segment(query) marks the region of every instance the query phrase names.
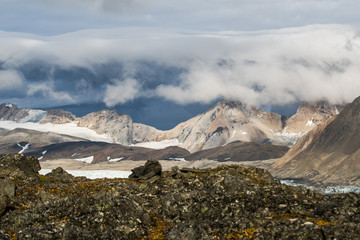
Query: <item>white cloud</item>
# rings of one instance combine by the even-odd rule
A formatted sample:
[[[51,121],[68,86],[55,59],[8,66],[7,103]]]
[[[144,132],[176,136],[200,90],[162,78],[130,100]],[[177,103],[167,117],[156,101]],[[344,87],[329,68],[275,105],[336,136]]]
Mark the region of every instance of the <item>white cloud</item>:
[[[109,106],[130,101],[140,96],[152,96],[156,95],[175,102],[183,104],[198,102],[208,103],[222,97],[240,100],[249,104],[285,104],[297,101],[311,101],[325,98],[336,103],[351,101],[360,94],[360,82],[358,78],[360,74],[360,34],[356,28],[342,25],[313,25],[304,27],[262,31],[238,32],[234,31],[210,32],[179,31],[145,28],[125,28],[102,30],[87,30],[51,37],[32,36],[0,32],[0,43],[6,51],[0,53],[0,59],[7,68],[15,68],[35,60],[41,60],[49,64],[67,69],[77,66],[91,69],[95,66],[114,62],[122,65],[125,69],[119,80],[115,80],[111,85],[107,82],[99,83],[98,89],[105,89],[103,101]],[[142,74],[142,65],[137,62],[155,62],[160,66],[173,66],[184,70],[177,81],[170,81],[147,78],[143,80],[137,78],[136,74]],[[70,99],[70,95],[63,95],[43,88],[47,85],[34,85],[27,93],[31,95],[35,92],[47,92],[54,99]],[[148,88],[150,82],[154,82],[155,86]],[[87,86],[85,78],[81,85]],[[163,71],[159,68],[153,71]]]
[[[130,100],[132,100],[139,95],[140,89],[140,87],[136,80],[131,78],[128,78],[122,81],[118,80],[114,80],[114,84],[108,84],[106,87],[104,101],[107,106],[113,106],[120,103],[124,103]]]
[[[70,102],[74,102],[74,100],[68,93],[60,91],[56,91],[55,92],[50,83],[43,83],[39,84],[32,84],[28,86],[27,94],[28,96],[43,97],[49,98],[49,100],[54,100],[60,102],[64,102],[68,103]]]
[[[23,78],[17,71],[11,70],[0,70],[0,90],[9,90],[13,89],[20,88],[23,86],[24,80],[23,82]]]

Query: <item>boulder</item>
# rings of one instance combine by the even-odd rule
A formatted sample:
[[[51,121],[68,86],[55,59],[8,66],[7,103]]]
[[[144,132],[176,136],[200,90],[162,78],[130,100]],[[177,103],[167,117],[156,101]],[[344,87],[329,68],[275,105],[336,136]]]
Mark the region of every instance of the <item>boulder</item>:
[[[7,155],[0,157],[0,177],[23,179],[31,180],[38,179],[36,175],[41,168],[38,159],[35,157],[27,157],[21,154],[7,154]]]
[[[132,169],[132,173],[129,177],[129,178],[139,180],[147,180],[155,176],[161,176],[162,168],[161,164],[156,160],[149,160],[144,164],[146,165],[142,166]]]
[[[59,168],[54,169],[49,173],[45,175],[45,176],[49,178],[53,178],[59,181],[64,182],[70,182],[74,181],[75,177],[67,172],[61,167],[57,167]]]

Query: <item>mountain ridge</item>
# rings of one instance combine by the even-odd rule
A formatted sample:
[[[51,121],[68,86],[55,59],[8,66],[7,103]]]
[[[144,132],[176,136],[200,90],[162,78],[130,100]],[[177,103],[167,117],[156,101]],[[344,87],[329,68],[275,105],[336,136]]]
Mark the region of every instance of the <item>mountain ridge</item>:
[[[193,152],[214,148],[236,141],[265,143],[269,144],[289,146],[293,144],[304,134],[312,129],[317,125],[338,113],[337,107],[329,104],[324,101],[312,104],[302,104],[295,115],[287,118],[276,113],[268,112],[261,108],[257,107],[252,107],[237,101],[223,100],[206,111],[193,117],[186,121],[179,124],[172,129],[164,131],[150,126],[139,123],[134,123],[129,115],[118,113],[117,111],[105,109],[97,112],[90,113],[80,118],[77,118],[69,112],[60,109],[43,111],[42,110],[20,109],[15,104],[0,104],[0,119],[5,120],[23,122],[38,122],[42,124],[48,123],[57,124],[75,123],[80,127],[84,127],[93,130],[98,134],[110,136],[115,143],[126,145],[148,142],[158,142],[170,140],[177,140],[179,146]]]

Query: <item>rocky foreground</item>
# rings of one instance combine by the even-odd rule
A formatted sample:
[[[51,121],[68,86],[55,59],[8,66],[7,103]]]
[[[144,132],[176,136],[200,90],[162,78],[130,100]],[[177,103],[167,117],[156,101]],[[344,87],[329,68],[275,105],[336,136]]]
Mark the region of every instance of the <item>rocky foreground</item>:
[[[360,239],[360,196],[355,193],[326,196],[308,189],[282,185],[265,170],[242,166],[221,166],[215,169],[179,169],[175,167],[170,171],[163,172],[158,161],[149,161],[143,166],[135,169],[129,179],[110,179],[90,180],[83,178],[74,177],[59,168],[45,176],[37,174],[41,166],[36,158],[12,154],[0,157],[0,239],[336,239]]]

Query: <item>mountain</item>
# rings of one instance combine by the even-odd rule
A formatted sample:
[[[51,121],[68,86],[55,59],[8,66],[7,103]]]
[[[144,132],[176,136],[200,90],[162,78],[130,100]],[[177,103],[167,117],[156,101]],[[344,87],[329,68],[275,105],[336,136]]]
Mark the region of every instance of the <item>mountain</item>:
[[[121,114],[115,111],[105,110],[88,114],[81,118],[77,119],[78,126],[82,127],[86,127],[90,129],[94,130],[99,134],[104,134],[108,135],[113,138],[115,142],[125,145],[129,145],[132,144],[132,127],[133,123],[131,117],[127,115]]]
[[[47,128],[32,125],[32,129],[43,131],[52,131],[56,128],[57,133],[70,135],[76,137],[85,138],[89,140],[113,142],[125,145],[150,143],[154,142],[162,145],[166,142],[169,146],[176,145],[193,152],[219,147],[235,141],[263,143],[277,145],[291,146],[305,133],[339,112],[337,107],[324,102],[302,104],[294,116],[287,118],[276,113],[268,112],[258,107],[252,107],[235,101],[223,100],[202,114],[196,116],[168,131],[162,131],[147,125],[133,122],[131,116],[108,110],[104,110],[88,114],[81,118],[77,118],[70,113],[62,110],[50,110],[46,111],[26,109],[18,109],[16,105],[10,104],[0,104],[0,119],[21,123],[33,122],[46,125]],[[25,129],[28,125],[21,125]],[[60,125],[65,127],[59,129]],[[80,129],[82,134],[78,134]]]
[[[336,107],[325,102],[312,103],[303,103],[299,108],[296,114],[288,119],[278,114],[269,112],[257,107],[250,107],[235,101],[222,101],[204,113],[196,116],[188,121],[181,123],[172,130],[160,132],[156,132],[152,141],[176,138],[179,142],[180,146],[192,152],[218,147],[236,141],[265,143],[277,145],[291,146],[305,133],[339,112]]]
[[[359,172],[360,166],[360,143],[359,139],[360,133],[360,96],[351,103],[347,105],[339,115],[303,137],[294,148],[298,149],[297,152],[290,152],[281,159],[274,166],[277,170],[276,176],[284,178],[301,178],[307,180],[325,184],[343,184],[360,185],[360,176]]]

